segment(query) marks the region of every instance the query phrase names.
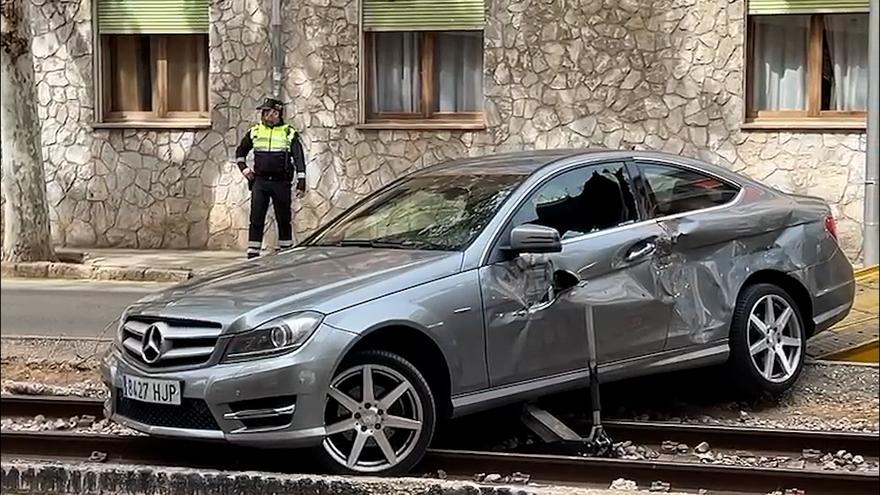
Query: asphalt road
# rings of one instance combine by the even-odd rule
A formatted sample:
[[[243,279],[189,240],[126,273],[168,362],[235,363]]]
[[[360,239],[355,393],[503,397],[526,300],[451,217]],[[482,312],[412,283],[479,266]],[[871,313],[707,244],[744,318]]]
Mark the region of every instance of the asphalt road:
[[[149,293],[161,289],[165,284],[82,281],[44,280],[12,280],[4,279],[0,285],[0,335],[5,336],[19,335],[36,336],[100,337],[111,338],[115,321],[127,305]],[[105,334],[104,329],[111,322],[110,330]]]

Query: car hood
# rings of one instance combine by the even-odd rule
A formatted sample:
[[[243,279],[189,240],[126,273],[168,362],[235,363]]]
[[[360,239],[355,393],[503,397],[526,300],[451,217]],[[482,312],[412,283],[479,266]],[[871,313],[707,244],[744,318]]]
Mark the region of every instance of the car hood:
[[[127,316],[135,315],[192,320],[220,323],[227,333],[245,330],[275,317],[297,311],[312,310],[327,314],[373,299],[454,274],[460,269],[461,253],[351,247],[306,247],[235,264],[143,298],[127,309]]]

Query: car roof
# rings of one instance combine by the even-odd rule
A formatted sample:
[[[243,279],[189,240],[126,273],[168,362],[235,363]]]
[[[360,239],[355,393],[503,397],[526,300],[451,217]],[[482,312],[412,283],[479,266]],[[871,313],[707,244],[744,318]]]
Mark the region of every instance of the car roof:
[[[490,154],[450,160],[424,168],[416,173],[420,175],[529,175],[546,165],[565,158],[582,154],[597,153],[607,150],[553,149],[555,150],[532,150]]]
[[[637,150],[615,150],[599,148],[569,148],[571,149],[532,150],[498,153],[455,159],[439,163],[422,169],[413,175],[419,176],[444,175],[531,175],[543,167],[562,160],[576,160],[582,158],[587,162],[598,161],[606,159],[617,160],[629,158],[667,161],[692,167],[732,180],[739,180],[744,178],[726,168],[703,161],[665,152]]]

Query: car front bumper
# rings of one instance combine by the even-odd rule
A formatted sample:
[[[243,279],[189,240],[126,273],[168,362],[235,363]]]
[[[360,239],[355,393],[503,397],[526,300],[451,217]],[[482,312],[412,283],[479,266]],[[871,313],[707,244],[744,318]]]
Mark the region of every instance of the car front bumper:
[[[356,336],[351,333],[322,325],[308,343],[293,353],[282,356],[239,363],[221,364],[177,371],[157,371],[144,368],[134,363],[114,346],[104,357],[102,369],[103,380],[112,393],[105,405],[105,415],[118,423],[153,436],[200,440],[226,441],[242,445],[279,448],[312,446],[320,443],[324,436],[324,407],[327,389],[338,360]],[[123,375],[162,380],[174,380],[180,382],[182,404],[178,406],[150,404],[121,397]],[[270,406],[247,407],[262,401],[276,401]]]

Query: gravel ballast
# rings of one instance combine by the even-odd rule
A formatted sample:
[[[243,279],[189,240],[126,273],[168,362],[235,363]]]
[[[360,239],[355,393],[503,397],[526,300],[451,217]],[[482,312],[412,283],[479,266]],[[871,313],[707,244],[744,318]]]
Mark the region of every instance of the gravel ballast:
[[[77,416],[66,418],[47,418],[41,415],[31,418],[1,418],[0,423],[0,430],[4,431],[23,432],[64,431],[75,433],[118,435],[142,435],[141,433],[109,420],[85,415],[81,417]]]
[[[766,397],[755,400],[735,400],[719,370],[693,370],[664,376],[660,375],[628,383],[631,393],[629,398],[618,390],[612,390],[612,396],[605,403],[608,418],[665,421],[699,424],[799,429],[880,432],[880,374],[877,366],[840,363],[808,363],[792,389],[778,397]]]
[[[614,444],[614,455],[618,458],[628,460],[649,460],[763,468],[781,468],[844,471],[855,472],[880,472],[880,465],[875,457],[869,460],[862,455],[851,453],[844,450],[830,452],[814,449],[805,449],[796,455],[785,455],[729,449],[713,449],[708,442],[702,442],[692,449],[685,444],[672,441],[664,441],[659,447],[635,444],[629,440]],[[877,455],[870,452],[864,452],[868,455]]]

